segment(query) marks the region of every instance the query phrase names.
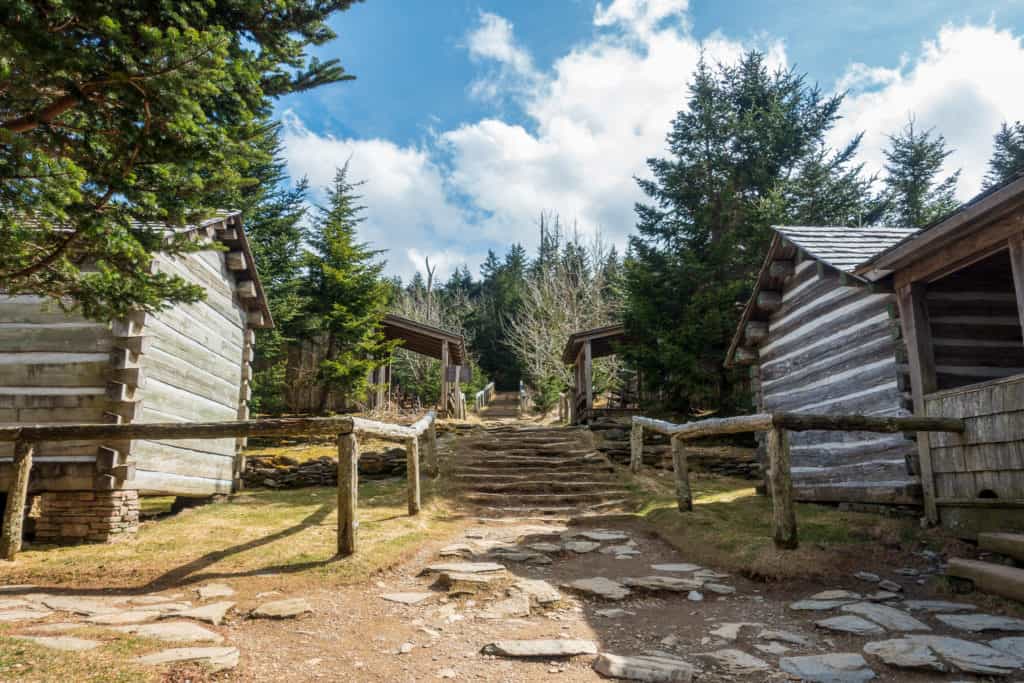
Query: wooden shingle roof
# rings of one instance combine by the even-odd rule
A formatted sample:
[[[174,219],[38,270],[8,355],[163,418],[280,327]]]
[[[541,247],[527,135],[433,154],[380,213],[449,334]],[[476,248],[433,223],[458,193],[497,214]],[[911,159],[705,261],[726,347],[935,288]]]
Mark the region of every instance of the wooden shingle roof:
[[[917,232],[916,228],[890,227],[842,227],[820,226],[775,226],[775,230],[810,256],[831,266],[840,272],[853,273],[858,266],[880,253],[899,243]]]

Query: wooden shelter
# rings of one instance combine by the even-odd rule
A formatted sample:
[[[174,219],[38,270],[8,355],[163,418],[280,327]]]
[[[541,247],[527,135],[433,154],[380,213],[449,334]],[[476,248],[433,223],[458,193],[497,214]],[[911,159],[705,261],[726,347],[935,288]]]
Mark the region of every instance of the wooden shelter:
[[[917,443],[926,515],[931,520],[970,534],[991,529],[1024,529],[1024,314],[1024,179],[1024,174],[975,198],[952,213],[859,266],[854,274],[871,282],[892,282],[897,297],[900,328],[906,345],[914,412],[920,415],[964,418],[967,428],[963,435],[920,434]]]
[[[138,227],[186,233],[206,248],[184,255],[155,254],[153,268],[202,286],[206,299],[194,304],[179,304],[157,313],[138,312],[110,322],[96,322],[65,311],[46,298],[24,295],[0,297],[0,424],[17,425],[68,423],[202,422],[247,419],[255,329],[273,325],[239,213],[234,211],[185,228]],[[101,540],[136,526],[139,495],[153,494],[198,497],[230,492],[239,478],[239,438],[214,439],[138,439],[102,442],[44,442],[36,444],[30,491],[41,495],[41,516],[35,531],[40,540]],[[0,491],[7,491],[12,482],[12,446],[0,444]]]
[[[726,365],[748,365],[757,411],[884,416],[910,416],[903,346],[894,338],[890,315],[895,306],[895,297],[888,285],[874,286],[855,273],[857,266],[916,232],[910,228],[777,227],[754,287],[728,351]],[[916,471],[914,442],[904,435],[855,432],[802,431],[791,434],[792,477],[796,499],[806,501],[911,504],[920,504],[920,487]]]
[[[595,408],[593,384],[593,359],[614,355],[618,345],[627,339],[624,324],[614,324],[573,333],[568,339],[563,354],[563,363],[573,366],[573,388],[569,403],[569,421],[572,425],[588,421],[600,415],[620,414],[636,412],[636,406],[614,406]]]
[[[402,348],[418,354],[437,359],[441,362],[441,398],[439,408],[442,414],[461,419],[465,417],[465,402],[460,386],[463,381],[468,379],[468,357],[464,338],[459,334],[389,313],[382,321],[382,327],[385,337],[390,340],[400,340]],[[380,405],[384,400],[384,390],[390,383],[390,365],[378,369],[373,381],[379,388],[375,401]]]

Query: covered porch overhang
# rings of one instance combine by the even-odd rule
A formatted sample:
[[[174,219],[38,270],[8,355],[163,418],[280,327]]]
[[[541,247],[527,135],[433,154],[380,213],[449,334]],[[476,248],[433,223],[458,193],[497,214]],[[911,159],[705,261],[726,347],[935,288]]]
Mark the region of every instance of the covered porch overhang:
[[[439,360],[441,364],[441,395],[439,413],[459,419],[464,418],[465,405],[461,395],[460,383],[463,375],[462,368],[468,367],[468,356],[463,336],[450,331],[393,314],[387,314],[380,323],[385,339],[401,341],[401,347],[415,353]],[[383,407],[387,399],[387,389],[391,382],[390,363],[385,367],[379,368],[372,379],[377,389],[374,402],[377,407]]]
[[[569,404],[568,419],[570,423],[576,424],[589,420],[599,414],[620,414],[636,412],[636,407],[622,406],[597,409],[594,404],[593,373],[593,359],[614,355],[620,345],[628,339],[624,324],[614,324],[573,333],[568,339],[563,354],[563,363],[573,366],[573,389]]]

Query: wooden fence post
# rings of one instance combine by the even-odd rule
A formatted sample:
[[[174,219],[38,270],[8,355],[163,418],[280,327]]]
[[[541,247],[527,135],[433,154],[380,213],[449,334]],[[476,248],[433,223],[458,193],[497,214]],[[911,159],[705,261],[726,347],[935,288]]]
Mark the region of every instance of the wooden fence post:
[[[419,514],[421,505],[420,485],[419,446],[417,437],[412,437],[406,441],[407,469],[408,487],[407,491],[408,497],[408,512],[411,516]]]
[[[640,424],[634,422],[631,427],[630,446],[630,470],[634,473],[638,473],[642,464],[644,431]]]
[[[338,434],[338,490],[337,494],[338,526],[337,546],[339,555],[347,556],[356,553],[358,524],[357,514],[358,492],[358,470],[359,448],[356,435],[350,432]]]
[[[693,507],[692,494],[689,479],[686,445],[681,438],[670,438],[673,464],[676,480],[678,507],[679,511],[692,511]]]
[[[772,428],[767,435],[767,452],[769,463],[768,478],[771,491],[773,513],[772,517],[773,527],[773,537],[776,547],[784,549],[795,549],[798,545],[798,537],[791,474],[789,441],[787,431],[781,428]]]
[[[6,508],[0,541],[0,557],[9,561],[14,560],[22,545],[23,522],[25,511],[34,444],[23,441],[16,441],[14,445],[14,453],[12,465],[14,469],[14,477],[7,494]]]
[[[439,464],[437,448],[436,428],[434,423],[432,422],[426,431],[426,448],[427,472],[429,476],[436,478],[439,474]]]

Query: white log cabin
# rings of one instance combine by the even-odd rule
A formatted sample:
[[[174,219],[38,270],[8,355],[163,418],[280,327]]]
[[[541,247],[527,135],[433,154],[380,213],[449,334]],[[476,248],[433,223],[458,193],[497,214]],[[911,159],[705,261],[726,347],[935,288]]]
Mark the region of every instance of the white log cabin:
[[[176,305],[157,313],[136,313],[110,322],[96,322],[68,312],[40,296],[0,296],[0,424],[220,421],[248,418],[255,329],[273,325],[239,213],[222,213],[199,224],[175,229],[207,244],[209,248],[179,256],[155,254],[153,268],[202,286],[206,298],[198,303]],[[240,473],[240,439],[144,440],[102,443],[37,443],[29,492],[40,496],[41,517],[35,523],[36,538],[45,541],[103,540],[136,526],[139,495],[202,497],[233,491]],[[0,445],[0,493],[10,487],[12,444]]]

